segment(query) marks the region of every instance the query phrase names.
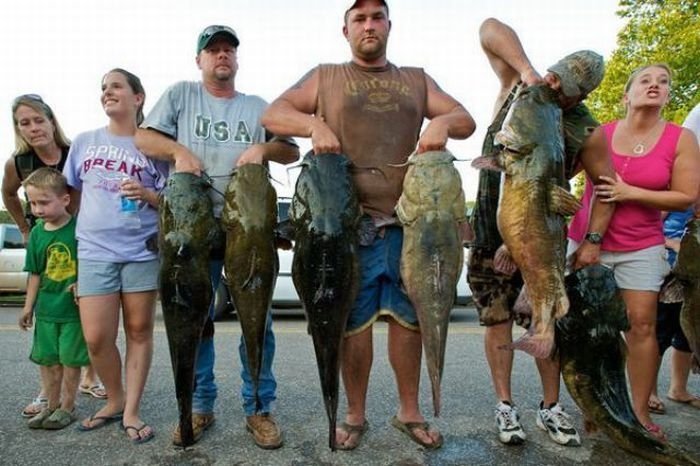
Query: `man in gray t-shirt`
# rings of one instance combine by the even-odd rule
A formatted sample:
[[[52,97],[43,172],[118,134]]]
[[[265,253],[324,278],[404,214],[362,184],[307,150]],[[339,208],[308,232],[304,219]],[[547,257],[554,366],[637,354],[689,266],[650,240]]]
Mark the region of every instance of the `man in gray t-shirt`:
[[[202,82],[179,82],[169,87],[156,104],[137,133],[135,140],[139,149],[150,157],[169,161],[176,172],[206,173],[212,177],[216,189],[211,191],[215,217],[220,217],[223,206],[223,197],[215,191],[224,192],[228,183],[228,176],[233,168],[248,163],[265,163],[272,161],[287,164],[299,158],[298,148],[291,139],[275,138],[260,125],[260,118],[268,103],[259,97],[246,95],[235,89],[235,76],[238,69],[237,54],[239,40],[234,30],[226,26],[213,25],[206,28],[198,37],[196,62],[202,73]],[[275,347],[270,315],[268,314],[263,355],[263,361],[258,389],[261,407],[257,409],[252,379],[245,364],[243,340],[239,344],[242,372],[242,395],[247,427],[259,447],[268,449],[281,447],[281,432],[271,413],[272,405],[276,397],[276,382],[271,370]],[[217,392],[213,371],[214,362],[213,325],[210,318],[206,325],[199,348],[197,363],[192,422],[196,441],[214,421],[213,410]],[[211,261],[212,283],[215,289],[219,283],[223,262],[223,253]],[[173,444],[182,444],[178,426],[173,434]],[[213,309],[210,305],[210,317]]]

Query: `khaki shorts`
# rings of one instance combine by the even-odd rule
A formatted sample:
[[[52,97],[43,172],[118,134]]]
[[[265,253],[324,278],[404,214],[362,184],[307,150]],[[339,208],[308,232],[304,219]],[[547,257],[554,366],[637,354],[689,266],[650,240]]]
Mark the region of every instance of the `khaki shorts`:
[[[479,315],[480,325],[491,326],[513,320],[520,325],[525,324],[520,315],[513,312],[513,306],[522,288],[523,283],[519,271],[510,276],[495,271],[493,264],[494,251],[482,248],[470,248],[468,260],[468,267],[467,280],[472,292],[472,298]]]
[[[618,252],[601,250],[600,257],[601,264],[610,267],[613,271],[617,285],[620,289],[659,292],[665,278],[670,273],[670,267],[666,259],[667,253],[664,245],[656,245],[641,250]],[[567,263],[580,244],[569,239],[567,249]]]

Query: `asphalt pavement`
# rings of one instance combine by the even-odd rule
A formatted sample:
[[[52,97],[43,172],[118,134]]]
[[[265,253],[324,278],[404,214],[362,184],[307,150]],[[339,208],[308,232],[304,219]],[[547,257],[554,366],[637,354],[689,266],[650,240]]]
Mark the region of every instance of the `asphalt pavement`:
[[[323,404],[312,345],[302,316],[279,316],[275,318],[277,352],[274,367],[278,382],[278,399],[275,414],[283,429],[285,444],[280,450],[266,451],[256,448],[245,428],[238,393],[240,386],[237,346],[241,328],[235,319],[216,323],[216,374],[219,387],[215,424],[195,446],[183,451],[173,446],[170,440],[177,412],[165,330],[160,314],[156,323],[154,360],[142,402],[142,418],[155,428],[156,436],[150,443],[133,445],[116,424],[90,432],[78,432],[73,425],[61,431],[29,430],[19,412],[37,392],[38,369],[28,359],[31,335],[18,330],[16,324],[19,308],[0,308],[0,389],[2,395],[0,409],[0,464],[5,465],[326,465],[498,465],[507,464],[530,465],[638,465],[647,464],[622,451],[602,434],[583,434],[583,446],[576,448],[557,446],[534,424],[541,391],[534,363],[528,355],[517,352],[513,374],[513,391],[528,438],[523,446],[508,447],[498,443],[493,418],[495,401],[483,350],[483,328],[479,327],[475,310],[469,307],[455,308],[450,328],[442,389],[442,415],[439,419],[427,418],[439,427],[445,437],[444,447],[436,451],[426,451],[388,424],[397,407],[395,384],[386,351],[386,324],[375,325],[375,358],[370,381],[367,410],[370,427],[359,448],[351,452],[331,452],[328,446],[328,426]],[[653,417],[667,432],[672,443],[700,456],[700,411],[667,401],[667,415]],[[101,401],[80,394],[78,412],[80,418],[87,417],[101,406]],[[562,385],[562,405],[572,416],[576,426],[583,432],[582,416]],[[429,381],[423,368],[420,400],[424,413],[429,414],[432,406]],[[659,393],[667,391],[669,372],[667,357],[661,370]],[[700,394],[700,377],[691,374],[690,390]],[[345,410],[345,399],[341,392],[340,420]]]

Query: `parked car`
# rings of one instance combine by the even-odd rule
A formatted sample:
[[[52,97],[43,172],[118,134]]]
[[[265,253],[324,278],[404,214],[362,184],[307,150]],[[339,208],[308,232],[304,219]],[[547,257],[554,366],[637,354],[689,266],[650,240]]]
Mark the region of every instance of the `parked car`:
[[[279,261],[279,270],[276,284],[272,299],[273,315],[288,314],[303,314],[300,300],[293,283],[291,273],[293,257],[293,250],[286,250],[278,249]],[[235,308],[225,283],[225,269],[222,273],[222,279],[215,295],[214,310],[216,320],[226,315],[235,313]],[[456,305],[467,305],[471,299],[471,291],[466,280],[466,260],[457,285],[456,294]],[[288,221],[288,210],[291,202],[291,198],[278,198],[278,217],[280,222]]]
[[[11,292],[26,292],[28,273],[23,271],[25,262],[26,250],[22,235],[18,227],[14,224],[0,224],[0,292],[6,293]]]

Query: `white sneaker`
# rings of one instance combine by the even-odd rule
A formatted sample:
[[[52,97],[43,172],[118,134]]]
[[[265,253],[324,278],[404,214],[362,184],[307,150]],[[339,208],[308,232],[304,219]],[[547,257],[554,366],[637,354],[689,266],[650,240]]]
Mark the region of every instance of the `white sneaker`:
[[[521,426],[519,420],[519,415],[516,407],[502,402],[499,402],[495,409],[495,417],[496,423],[499,433],[499,439],[503,444],[516,445],[521,444],[526,440],[526,435]]]
[[[579,434],[573,426],[569,415],[565,413],[562,407],[558,403],[550,408],[539,408],[536,423],[539,428],[547,432],[550,438],[555,442],[562,445],[571,446],[581,446]]]

